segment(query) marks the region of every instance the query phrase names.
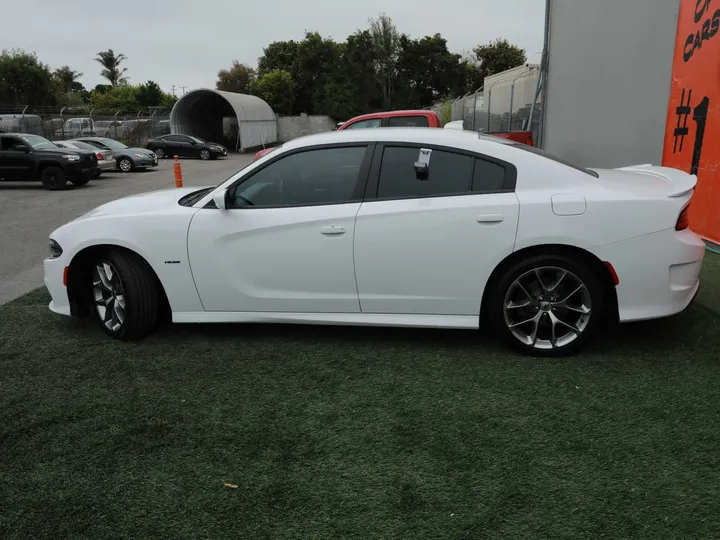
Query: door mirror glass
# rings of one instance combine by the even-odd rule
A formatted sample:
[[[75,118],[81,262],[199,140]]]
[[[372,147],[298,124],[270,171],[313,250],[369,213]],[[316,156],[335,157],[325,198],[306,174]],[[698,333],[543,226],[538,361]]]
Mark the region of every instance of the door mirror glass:
[[[227,191],[224,189],[216,192],[213,196],[213,200],[218,208],[222,210],[227,210]]]
[[[17,144],[12,148],[16,151],[28,153],[28,148],[26,145],[22,144]]]

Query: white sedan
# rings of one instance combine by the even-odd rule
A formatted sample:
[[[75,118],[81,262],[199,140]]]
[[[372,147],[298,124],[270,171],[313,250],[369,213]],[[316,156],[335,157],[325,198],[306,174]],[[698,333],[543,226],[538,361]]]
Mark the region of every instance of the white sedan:
[[[684,310],[696,295],[705,245],[688,227],[687,210],[697,179],[679,170],[645,165],[613,170],[589,170],[565,162],[526,145],[458,130],[399,129],[345,130],[290,141],[216,187],[170,189],[125,198],[103,205],[51,233],[51,255],[44,263],[46,285],[52,296],[50,310],[67,316],[93,316],[109,336],[129,341],[151,333],[164,309],[176,323],[263,322],[477,329],[488,324],[495,334],[529,355],[558,356],[574,352],[606,321],[634,321],[669,316]]]

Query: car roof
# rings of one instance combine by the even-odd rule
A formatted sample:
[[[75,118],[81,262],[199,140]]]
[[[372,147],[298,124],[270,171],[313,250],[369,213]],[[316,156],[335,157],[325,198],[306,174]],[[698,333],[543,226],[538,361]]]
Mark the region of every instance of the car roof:
[[[406,128],[381,128],[335,131],[311,135],[291,140],[282,146],[285,151],[298,148],[312,146],[358,142],[366,143],[374,142],[425,144],[443,146],[474,151],[481,151],[489,145],[495,145],[499,147],[512,145],[514,143],[505,139],[484,135],[469,131],[450,130],[426,128]]]

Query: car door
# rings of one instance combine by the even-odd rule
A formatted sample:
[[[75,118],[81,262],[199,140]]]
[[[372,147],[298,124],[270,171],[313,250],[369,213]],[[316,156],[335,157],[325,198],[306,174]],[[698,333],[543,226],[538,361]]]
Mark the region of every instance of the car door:
[[[197,150],[193,140],[189,137],[184,135],[173,135],[174,139],[173,145],[175,146],[177,155],[183,157],[197,157],[199,154],[199,150]]]
[[[353,258],[353,244],[355,217],[360,207],[372,151],[372,145],[356,144],[303,149],[278,155],[274,160],[242,177],[228,191],[228,209],[205,208],[195,213],[188,234],[188,255],[197,289],[205,311],[241,312],[359,313]]]
[[[32,170],[32,158],[29,152],[30,148],[28,144],[17,137],[7,136],[2,136],[0,139],[0,176],[3,180],[12,181],[29,180]],[[17,145],[24,145],[26,149],[22,150],[16,149]]]
[[[358,212],[355,228],[355,266],[360,305],[363,313],[419,314],[473,316],[479,315],[484,285],[498,263],[513,251],[518,221],[519,204],[514,192],[516,170],[512,165],[491,158],[447,148],[404,144],[387,144],[376,148],[365,201]],[[424,173],[423,162],[428,164]]]

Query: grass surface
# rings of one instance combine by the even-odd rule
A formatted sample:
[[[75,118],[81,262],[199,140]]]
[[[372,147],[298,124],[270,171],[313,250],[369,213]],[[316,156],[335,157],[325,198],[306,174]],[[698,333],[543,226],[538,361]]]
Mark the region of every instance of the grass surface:
[[[720,317],[712,309],[720,308],[720,257],[708,256],[700,302],[684,314],[668,320],[626,326],[597,340],[584,355],[560,361],[523,358],[472,332],[272,326],[175,326],[134,345],[109,341],[96,327],[49,314],[46,292],[38,291],[0,309],[0,539],[117,538],[259,539],[402,538],[414,539],[601,538],[699,539],[720,537]]]

